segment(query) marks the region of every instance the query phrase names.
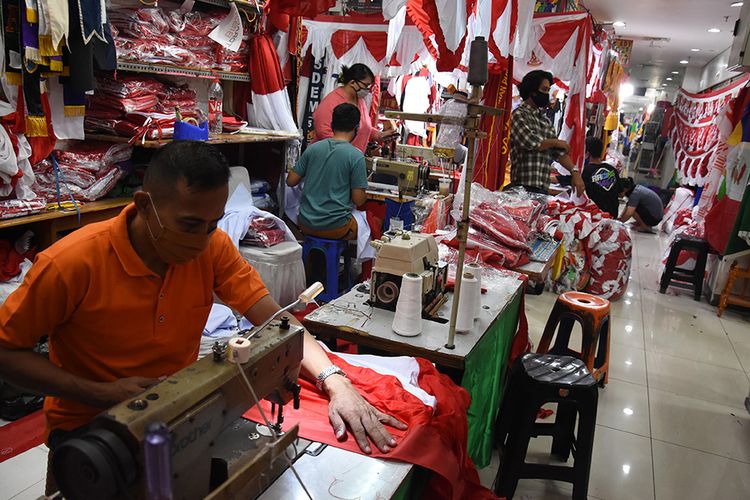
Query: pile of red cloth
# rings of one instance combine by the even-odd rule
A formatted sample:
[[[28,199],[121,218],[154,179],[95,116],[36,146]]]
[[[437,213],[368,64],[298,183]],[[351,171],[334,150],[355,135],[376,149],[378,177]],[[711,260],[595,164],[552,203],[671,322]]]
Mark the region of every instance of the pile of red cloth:
[[[40,198],[37,198],[29,200],[11,199],[0,201],[0,219],[6,219],[36,214],[45,210],[47,205],[47,200]]]
[[[114,9],[107,11],[119,59],[143,63],[166,64],[189,68],[207,70],[211,69],[243,73],[248,72],[249,50],[249,31],[245,28],[241,45],[237,52],[229,51],[208,37],[212,30],[223,21],[228,14],[228,10],[218,10],[205,13],[192,11],[185,13],[178,9],[166,10],[159,8],[140,8],[136,9]]]
[[[71,148],[65,151],[57,150],[53,152],[59,168],[57,173],[51,160],[44,160],[33,167],[36,178],[36,182],[33,188],[36,193],[50,201],[57,201],[59,196],[63,201],[71,196],[77,200],[92,201],[102,198],[113,188],[123,174],[117,163],[127,161],[132,156],[132,148],[126,144],[118,144],[102,143],[89,141],[77,143]]]
[[[269,217],[253,217],[250,221],[250,226],[242,242],[248,245],[263,247],[267,248],[286,241],[286,233],[283,228],[279,228],[275,220]]]
[[[632,242],[628,231],[622,223],[609,219],[603,219],[595,227],[586,240],[590,262],[590,277],[586,291],[610,300],[617,300],[625,294],[628,285],[630,272],[632,249]]]
[[[125,77],[117,80],[101,75],[97,79],[97,89],[94,95],[89,99],[85,124],[87,130],[93,132],[102,132],[129,137],[140,137],[144,136],[148,139],[160,139],[172,136],[176,117],[174,110],[178,106],[184,116],[194,116],[197,101],[196,92],[185,85],[177,86],[143,75]]]

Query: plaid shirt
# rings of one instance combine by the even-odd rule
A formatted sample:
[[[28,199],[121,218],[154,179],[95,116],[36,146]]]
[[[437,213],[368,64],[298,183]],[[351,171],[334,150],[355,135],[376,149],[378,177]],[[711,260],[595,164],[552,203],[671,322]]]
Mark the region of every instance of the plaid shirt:
[[[511,179],[512,185],[519,185],[528,186],[547,191],[550,183],[551,162],[560,156],[559,152],[550,150],[542,151],[538,149],[543,140],[557,138],[552,126],[542,110],[524,102],[512,113],[510,141]]]

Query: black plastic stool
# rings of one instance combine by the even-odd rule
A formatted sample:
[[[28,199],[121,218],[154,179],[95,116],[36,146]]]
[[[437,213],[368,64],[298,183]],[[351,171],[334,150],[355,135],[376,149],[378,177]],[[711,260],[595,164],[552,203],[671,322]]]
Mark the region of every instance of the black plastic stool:
[[[693,290],[694,294],[694,300],[700,301],[702,293],[703,283],[707,258],[709,251],[709,246],[707,241],[701,239],[689,237],[678,237],[672,245],[665,269],[661,277],[660,284],[660,293],[664,294],[669,286],[674,286]],[[684,250],[697,252],[698,256],[694,270],[688,270],[677,267],[677,262],[680,252]]]
[[[512,369],[508,386],[502,405],[497,428],[501,453],[500,466],[496,480],[495,492],[498,496],[512,499],[520,479],[549,479],[573,483],[573,499],[586,499],[592,458],[598,399],[598,385],[582,361],[574,357],[549,354],[532,354],[518,358]],[[527,463],[525,459],[530,438],[539,436],[554,436],[551,453],[565,462],[572,451],[574,458],[573,466]],[[536,423],[538,409],[547,402],[559,403],[555,423]],[[578,415],[578,429],[575,433],[576,417]]]

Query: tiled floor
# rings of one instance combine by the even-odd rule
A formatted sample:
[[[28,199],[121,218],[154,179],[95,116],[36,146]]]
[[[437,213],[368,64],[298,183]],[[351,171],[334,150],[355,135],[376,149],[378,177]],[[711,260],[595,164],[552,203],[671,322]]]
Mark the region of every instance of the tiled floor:
[[[694,302],[689,295],[659,295],[657,286],[658,266],[665,244],[664,237],[640,234],[633,234],[635,244],[632,275],[627,296],[613,305],[613,335],[611,347],[610,383],[600,394],[593,464],[589,492],[590,498],[611,500],[626,499],[718,499],[725,500],[750,498],[750,416],[743,406],[750,387],[750,315],[730,311],[718,320],[714,308],[705,302]],[[47,449],[43,446],[0,464],[0,499],[34,499],[43,493]],[[549,481],[521,481],[515,499],[569,499],[572,489],[568,484]],[[527,297],[527,311],[532,339],[537,342],[555,298],[553,294]],[[550,438],[538,438],[532,442],[528,460],[549,461]],[[497,456],[491,465],[479,472],[488,487],[495,477],[497,462]]]
[[[627,296],[612,305],[613,324],[609,384],[600,392],[594,452],[589,491],[590,498],[613,500],[624,499],[750,499],[750,416],[743,405],[750,388],[750,314],[728,310],[720,320],[714,308],[705,301],[695,302],[688,293],[669,290],[666,296],[658,293],[659,263],[667,241],[663,236],[635,233],[633,265]],[[521,480],[515,499],[568,499],[572,490],[568,484],[551,481]],[[546,291],[542,296],[527,296],[527,312],[532,340],[537,343],[556,296]],[[550,437],[533,439],[527,460],[549,460]],[[491,485],[497,469],[497,459],[480,473],[485,485]]]

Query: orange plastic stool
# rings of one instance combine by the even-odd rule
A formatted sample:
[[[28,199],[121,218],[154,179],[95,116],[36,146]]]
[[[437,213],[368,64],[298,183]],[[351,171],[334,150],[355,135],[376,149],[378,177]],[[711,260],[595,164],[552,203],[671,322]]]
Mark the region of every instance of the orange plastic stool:
[[[584,292],[569,291],[563,293],[558,297],[546,324],[541,340],[536,353],[575,356],[583,361],[594,378],[603,386],[608,382],[608,372],[610,345],[610,301]],[[573,327],[576,321],[580,323],[582,328],[582,344],[579,352],[569,348],[569,343]]]

